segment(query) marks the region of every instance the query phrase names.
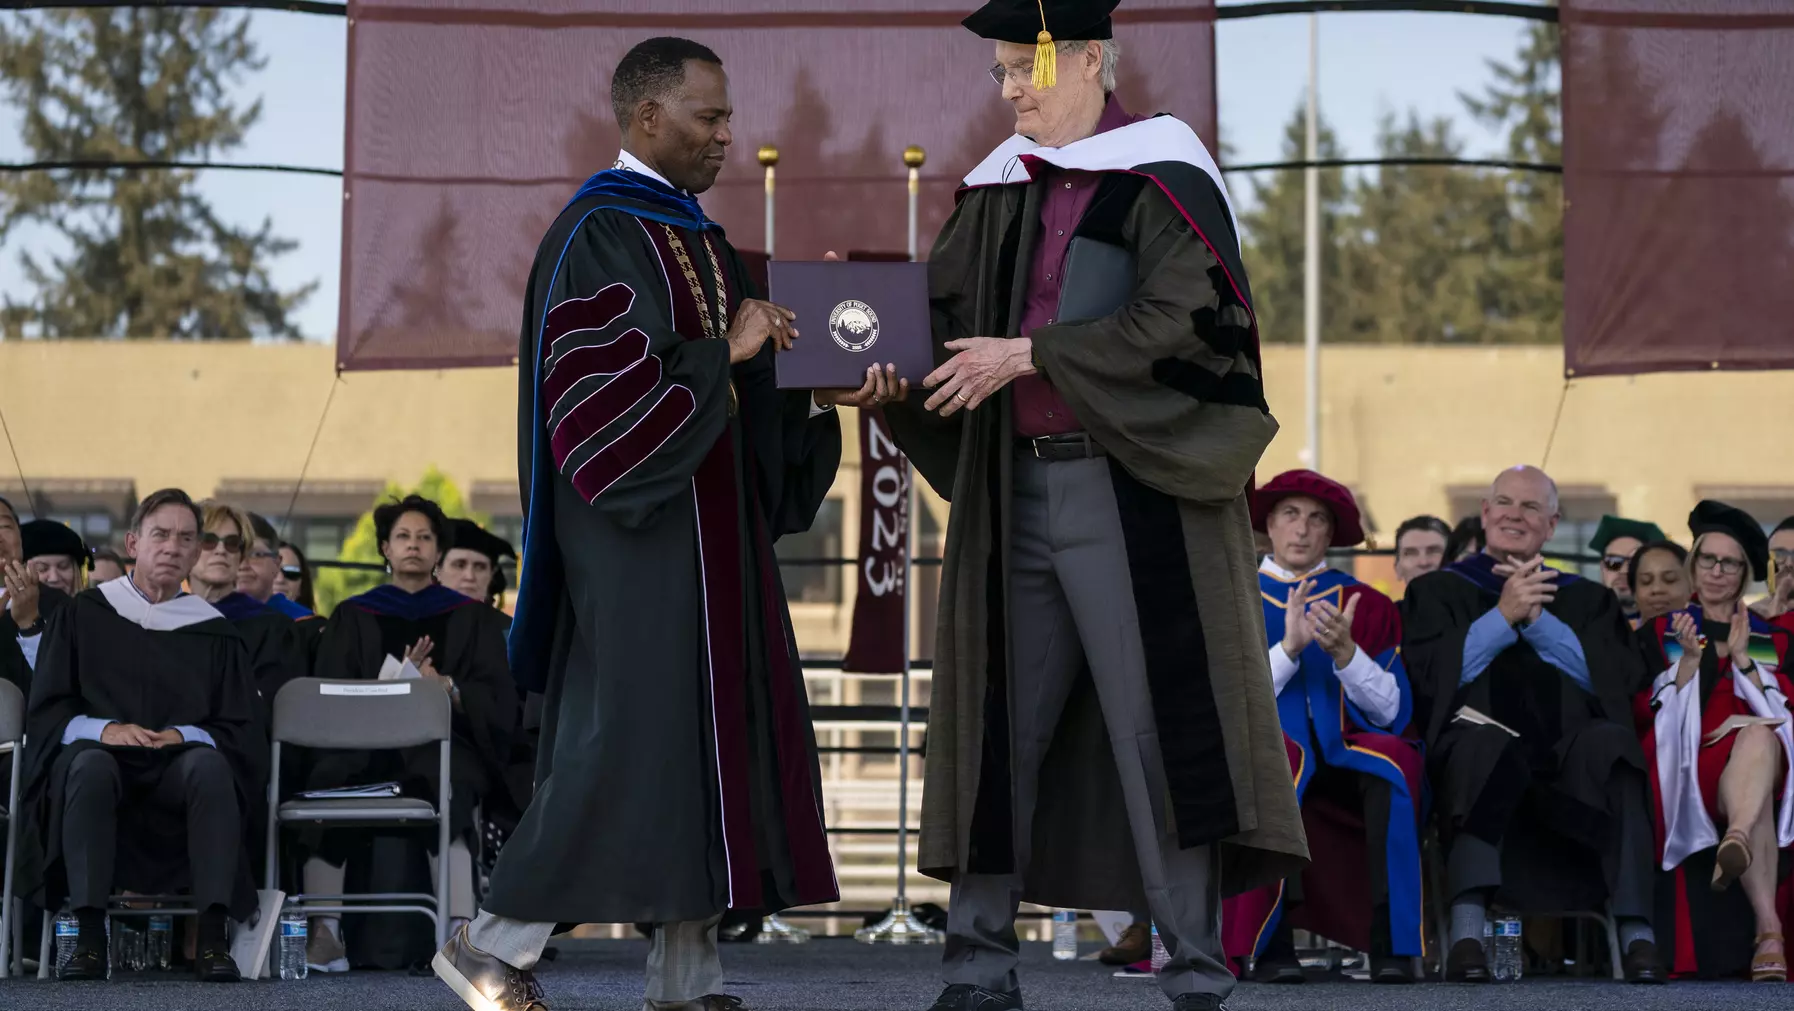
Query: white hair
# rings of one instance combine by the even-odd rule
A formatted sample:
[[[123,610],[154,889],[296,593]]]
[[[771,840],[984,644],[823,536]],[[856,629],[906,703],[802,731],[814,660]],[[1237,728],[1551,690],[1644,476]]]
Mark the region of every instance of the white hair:
[[[1121,53],[1121,47],[1115,39],[1095,40],[1100,48],[1100,83],[1105,94],[1113,93],[1116,87],[1116,75]],[[1060,42],[1057,47],[1059,52],[1067,54],[1084,50],[1091,40]]]
[[[1558,486],[1555,481],[1541,469],[1528,465],[1517,465],[1504,470],[1492,483],[1484,501],[1493,501],[1496,495],[1495,488],[1501,478],[1509,474],[1535,474],[1544,481],[1547,489],[1547,502],[1551,515],[1556,516],[1560,515],[1560,499]]]

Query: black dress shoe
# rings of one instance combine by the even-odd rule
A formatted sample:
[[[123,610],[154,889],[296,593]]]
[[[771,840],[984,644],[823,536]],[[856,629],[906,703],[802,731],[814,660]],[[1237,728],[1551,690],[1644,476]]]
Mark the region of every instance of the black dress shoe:
[[[473,1011],[549,1011],[546,999],[532,972],[514,967],[491,955],[474,948],[468,940],[467,929],[464,925],[432,959],[431,968]]]
[[[1290,954],[1289,956],[1275,956],[1256,960],[1251,976],[1256,983],[1279,985],[1302,984],[1308,980],[1299,959]]]
[[[62,980],[106,980],[108,972],[107,950],[104,946],[90,947],[78,944],[70,959],[58,972],[58,978]]]
[[[1226,1011],[1226,1005],[1223,998],[1215,994],[1191,992],[1181,995],[1173,1000],[1172,1005],[1173,1011]]]
[[[946,987],[929,1011],[1022,1011],[1023,1007],[1021,991],[1017,990],[1005,992],[989,990],[969,984],[951,984]]]
[[[1392,956],[1373,956],[1371,958],[1371,971],[1370,978],[1373,983],[1397,985],[1414,983],[1411,958]]]
[[[1638,984],[1660,984],[1668,982],[1659,962],[1656,948],[1654,942],[1643,940],[1635,940],[1628,948],[1623,960],[1624,975],[1628,982]]]
[[[746,1005],[742,998],[730,995],[712,994],[693,1001],[675,1002],[661,1002],[644,999],[643,1011],[752,1011]]]
[[[232,983],[241,981],[241,974],[228,949],[206,946],[199,951],[194,963],[195,979],[201,982]]]
[[[1480,941],[1473,938],[1465,938],[1453,944],[1447,956],[1446,975],[1447,982],[1478,983],[1489,983],[1492,979],[1484,949]]]

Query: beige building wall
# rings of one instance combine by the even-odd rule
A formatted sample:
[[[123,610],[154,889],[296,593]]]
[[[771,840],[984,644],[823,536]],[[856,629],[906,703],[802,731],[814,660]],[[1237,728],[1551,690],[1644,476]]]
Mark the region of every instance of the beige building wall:
[[[466,490],[485,487],[488,500],[508,501],[515,484],[515,380],[512,368],[333,374],[334,351],[327,346],[138,342],[0,342],[0,400],[25,476],[35,479],[129,479],[139,494],[169,484],[208,496],[226,481],[292,482],[300,475],[316,435],[306,486],[343,482],[412,482],[434,464]],[[1326,350],[1322,370],[1322,467],[1358,492],[1384,545],[1401,519],[1420,512],[1451,516],[1454,488],[1462,505],[1504,465],[1545,462],[1564,488],[1585,496],[1610,495],[1624,513],[1657,521],[1678,537],[1687,512],[1703,494],[1727,494],[1771,523],[1794,509],[1794,454],[1766,436],[1794,392],[1790,373],[1680,374],[1577,380],[1566,389],[1556,348],[1349,347]],[[1261,479],[1298,464],[1304,428],[1301,350],[1277,345],[1265,352],[1268,398],[1283,427],[1260,469]],[[844,647],[853,581],[846,579],[843,605],[799,604],[793,612],[806,650],[837,652]],[[850,430],[836,495],[843,498],[843,554],[857,544],[857,445]],[[0,459],[0,488],[17,487],[11,459]],[[926,508],[944,518],[941,502],[928,495]]]

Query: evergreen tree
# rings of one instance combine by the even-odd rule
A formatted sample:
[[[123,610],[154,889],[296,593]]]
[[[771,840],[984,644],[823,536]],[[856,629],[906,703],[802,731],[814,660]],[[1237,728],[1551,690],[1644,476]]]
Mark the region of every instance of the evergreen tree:
[[[1532,171],[1514,171],[1505,185],[1512,212],[1508,228],[1499,238],[1499,254],[1489,258],[1491,309],[1504,321],[1502,340],[1555,343],[1562,341],[1563,287],[1563,191],[1561,175]],[[1494,79],[1481,96],[1459,95],[1469,112],[1484,124],[1508,129],[1507,157],[1519,161],[1562,165],[1561,54],[1559,27],[1555,24],[1534,24],[1527,32],[1512,63],[1489,62]]]
[[[389,577],[377,571],[325,567],[319,569],[314,580],[314,591],[319,614],[328,615],[341,602],[387,582]],[[391,481],[374,504],[401,499],[412,492],[434,501],[449,518],[466,517],[484,525],[488,517],[469,513],[459,487],[435,466],[430,466],[414,488],[406,489]],[[379,552],[372,507],[359,518],[355,527],[343,544],[338,560],[384,565],[384,559]]]
[[[1401,343],[1450,341],[1493,342],[1511,339],[1498,310],[1508,278],[1490,265],[1501,262],[1499,237],[1508,229],[1508,206],[1502,178],[1498,174],[1452,166],[1384,166],[1355,180],[1351,194],[1356,213],[1340,242],[1337,257],[1349,273],[1338,300],[1327,304],[1333,320],[1326,331],[1328,339]],[[1404,121],[1387,114],[1378,126],[1377,151],[1385,159],[1462,157],[1463,147],[1444,117],[1424,122],[1411,111]]]
[[[1250,284],[1262,341],[1300,342],[1303,338],[1305,173],[1300,170],[1275,170],[1252,174],[1253,207],[1237,215],[1243,235],[1242,253]],[[1322,339],[1334,337],[1333,308],[1342,304],[1344,282],[1349,273],[1339,254],[1339,237],[1352,216],[1343,170],[1333,169],[1320,171],[1320,227],[1322,250]],[[1290,161],[1303,159],[1306,133],[1306,106],[1299,103],[1285,128],[1280,157]],[[1321,160],[1343,158],[1337,138],[1323,117],[1319,124],[1317,155]]]
[[[22,271],[36,290],[22,301],[7,296],[3,326],[14,337],[31,327],[49,336],[242,338],[263,334],[297,337],[291,314],[316,286],[282,292],[269,275],[268,263],[297,244],[274,235],[270,219],[246,230],[222,221],[198,191],[195,172],[79,170],[10,175],[0,180],[0,241],[22,224],[36,223],[60,233],[70,248],[65,256],[21,254]],[[201,160],[237,147],[262,110],[259,100],[245,106],[233,101],[229,90],[265,63],[248,35],[248,16],[207,9],[94,7],[11,14],[0,26],[0,81],[21,118],[21,145],[37,160]]]

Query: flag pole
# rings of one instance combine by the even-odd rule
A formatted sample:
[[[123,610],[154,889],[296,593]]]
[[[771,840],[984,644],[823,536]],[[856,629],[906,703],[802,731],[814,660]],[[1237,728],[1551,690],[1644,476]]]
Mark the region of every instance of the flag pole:
[[[906,491],[904,521],[903,597],[904,603],[903,659],[900,681],[899,761],[897,827],[897,886],[892,908],[880,922],[856,932],[856,940],[870,944],[942,944],[944,934],[925,925],[911,911],[907,897],[908,803],[911,727],[911,690],[912,656],[910,607],[914,582],[914,541],[917,498],[913,470],[905,459]],[[907,172],[908,200],[908,251],[911,262],[918,258],[918,237],[919,170],[925,161],[925,150],[913,144],[902,152]]]
[[[1305,171],[1304,230],[1304,299],[1305,407],[1306,442],[1303,465],[1318,472],[1321,467],[1320,420],[1321,256],[1319,170],[1313,165],[1318,157],[1318,72],[1319,26],[1318,14],[1310,14],[1310,26],[1307,105],[1306,114],[1305,159],[1309,164]]]
[[[764,170],[764,237],[765,251],[770,261],[774,253],[775,231],[775,172],[779,157],[779,150],[774,145],[764,145],[758,149],[758,159]]]

